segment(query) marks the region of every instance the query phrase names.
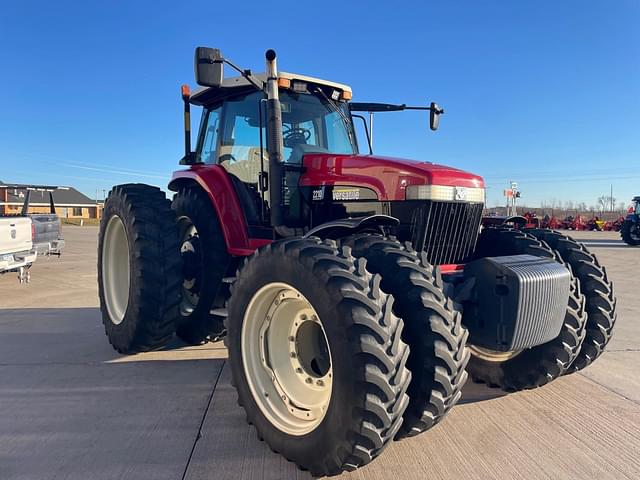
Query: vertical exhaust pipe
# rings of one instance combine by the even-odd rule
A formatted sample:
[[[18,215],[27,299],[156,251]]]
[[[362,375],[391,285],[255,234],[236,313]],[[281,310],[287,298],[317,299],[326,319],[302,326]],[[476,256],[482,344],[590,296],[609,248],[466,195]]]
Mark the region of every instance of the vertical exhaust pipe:
[[[267,121],[267,147],[269,154],[269,184],[270,216],[271,224],[274,229],[284,225],[283,212],[283,185],[284,181],[283,164],[282,114],[278,88],[278,76],[276,58],[276,52],[270,48],[265,54],[267,79],[266,85],[267,103],[266,107]]]

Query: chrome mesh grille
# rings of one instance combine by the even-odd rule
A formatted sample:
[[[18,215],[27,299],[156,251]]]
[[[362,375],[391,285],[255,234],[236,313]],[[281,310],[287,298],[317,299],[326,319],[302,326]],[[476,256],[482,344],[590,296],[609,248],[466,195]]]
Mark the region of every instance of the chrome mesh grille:
[[[434,265],[466,263],[474,253],[482,215],[483,203],[423,201],[391,202],[391,215],[400,219],[400,240],[410,240],[416,250],[424,250],[430,263]]]

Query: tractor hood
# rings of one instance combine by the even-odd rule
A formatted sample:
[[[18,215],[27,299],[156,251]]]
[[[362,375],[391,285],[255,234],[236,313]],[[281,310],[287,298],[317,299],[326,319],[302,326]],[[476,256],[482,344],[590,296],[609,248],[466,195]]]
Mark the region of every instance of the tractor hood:
[[[432,163],[398,158],[370,155],[342,155],[318,153],[308,153],[303,156],[304,173],[300,179],[300,186],[331,186],[336,185],[365,187],[373,190],[377,195],[378,200],[386,201],[397,200],[406,200],[406,188],[411,185],[435,185],[470,188],[484,188],[484,183],[482,177],[457,169]]]

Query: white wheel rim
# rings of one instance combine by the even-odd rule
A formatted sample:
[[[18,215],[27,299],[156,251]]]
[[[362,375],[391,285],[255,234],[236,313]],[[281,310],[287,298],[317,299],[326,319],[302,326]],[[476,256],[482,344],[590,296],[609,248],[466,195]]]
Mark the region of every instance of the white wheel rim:
[[[119,216],[113,215],[109,220],[106,227],[103,241],[102,264],[102,277],[105,301],[107,309],[111,322],[118,326],[123,321],[128,305],[130,277],[130,265],[128,240],[124,224]]]
[[[322,421],[327,411],[331,397],[333,376],[331,355],[325,332],[319,317],[310,302],[296,289],[286,283],[271,283],[264,286],[254,294],[245,312],[241,334],[241,349],[244,372],[253,397],[259,408],[272,425],[287,434],[299,436],[313,431]]]
[[[520,354],[523,350],[506,351],[508,352],[497,351],[486,348],[473,345],[467,345],[473,355],[486,361],[492,362],[496,362],[500,363],[506,361],[515,357]]]
[[[180,306],[180,311],[183,316],[188,316],[194,311],[198,304],[200,296],[191,290],[194,285],[196,280],[183,278],[182,289],[182,300]],[[198,235],[198,232],[195,226],[193,225],[188,217],[180,217],[179,222],[186,227],[182,236],[180,250],[181,254],[188,252],[196,253],[192,243],[190,242],[190,238]]]

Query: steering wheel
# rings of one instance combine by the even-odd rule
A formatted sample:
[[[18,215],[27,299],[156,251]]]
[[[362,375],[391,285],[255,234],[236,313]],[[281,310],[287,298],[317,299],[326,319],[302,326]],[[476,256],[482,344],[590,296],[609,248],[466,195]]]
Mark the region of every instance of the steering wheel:
[[[291,148],[295,145],[300,144],[306,144],[311,137],[311,132],[310,130],[298,127],[293,128],[293,127],[283,132],[283,142],[285,147]]]
[[[221,163],[226,161],[230,163],[235,163],[236,161],[236,159],[232,154],[228,153],[229,154],[224,154],[219,157],[218,160]]]

